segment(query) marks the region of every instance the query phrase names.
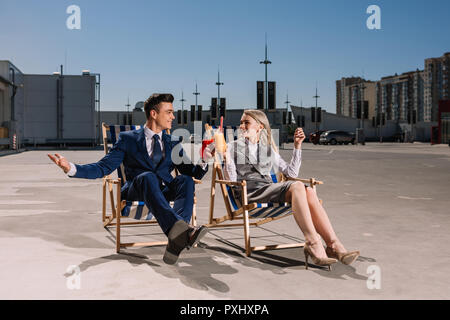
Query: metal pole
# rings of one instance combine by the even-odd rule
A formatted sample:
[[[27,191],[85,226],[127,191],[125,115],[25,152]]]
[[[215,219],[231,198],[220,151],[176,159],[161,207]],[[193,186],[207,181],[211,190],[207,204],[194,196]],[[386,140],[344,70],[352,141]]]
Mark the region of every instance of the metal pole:
[[[361,91],[361,115],[360,134],[362,135],[361,144],[364,145],[365,145],[364,128],[364,118],[365,116],[364,111],[365,107],[364,98],[364,89],[366,88],[364,82],[363,78],[361,81],[360,87]],[[358,138],[359,140],[359,137]]]
[[[193,94],[195,95],[195,110],[196,112],[198,108],[197,105],[198,105],[197,96],[200,94],[197,89],[197,82],[196,85],[196,90]],[[195,113],[194,115],[194,120],[195,118]]]
[[[268,110],[268,84],[267,67],[267,62],[265,65],[265,109]],[[267,46],[266,48],[266,60],[267,58]]]
[[[186,101],[184,98],[184,94],[182,90],[182,99],[180,100],[182,103],[182,114],[184,110],[184,101]]]
[[[265,86],[264,91],[265,89],[264,96],[264,101],[265,99],[264,108],[266,110],[268,110],[268,84],[267,65],[272,63],[268,60],[267,53],[267,32],[265,35],[265,59],[264,61],[260,61],[260,64],[265,64]]]
[[[379,121],[378,125],[378,129],[380,144],[381,142],[381,126],[382,122],[381,113],[381,107],[382,106],[378,105],[377,113],[378,123]]]
[[[287,98],[285,102],[286,104],[286,114],[287,118],[288,118],[289,118],[289,105],[290,101],[288,99],[288,92],[287,94]],[[287,124],[289,124],[289,122],[290,118],[289,120],[287,119],[286,119]]]
[[[187,101],[184,98],[184,93],[182,90],[182,99],[180,100],[182,103],[182,108],[181,112],[182,110],[181,115],[179,120],[179,124],[180,122],[182,126],[184,122],[183,120],[184,114],[184,101]]]
[[[382,143],[382,134],[383,116],[383,112],[382,108],[383,104],[383,101],[382,101],[378,104],[379,124],[379,133],[380,143]],[[383,97],[383,90],[384,90],[382,86],[380,86],[381,94]],[[380,101],[379,99],[378,101]]]
[[[410,139],[409,139],[412,144],[413,140],[413,111],[414,113],[413,108],[413,106],[411,102],[409,102],[410,106],[409,108],[410,116],[409,114],[410,122]]]
[[[220,100],[220,86],[224,84],[223,82],[220,82],[220,72],[218,69],[218,82],[217,80],[216,84],[218,87],[218,99],[217,106],[219,113],[219,119],[220,117],[220,105],[221,107]]]
[[[126,105],[127,109],[127,118],[126,125],[130,125],[131,124],[130,121],[129,106],[130,108],[129,99],[129,95],[128,97],[128,101]]]
[[[288,93],[287,91],[287,96],[286,96],[287,98],[285,102],[286,104],[286,118],[285,120],[287,125],[291,124],[290,123],[289,113],[288,109],[289,111],[289,105],[290,101],[288,99]],[[285,133],[284,129],[283,131],[283,135]],[[284,137],[288,138],[285,136],[284,136]]]
[[[318,96],[317,88],[317,84],[316,87],[316,92],[315,96],[312,97],[315,98],[316,102],[315,109],[315,131],[318,131],[318,127],[317,123],[318,124],[317,120],[318,114],[317,115],[318,103],[318,98],[321,96]]]
[[[366,88],[364,84],[364,82],[362,82],[361,87],[361,129],[364,129],[364,97],[364,89]]]
[[[380,143],[384,142],[381,140],[383,139],[382,132],[383,120],[385,117],[385,116],[381,111],[380,116]]]
[[[285,102],[286,104],[287,111],[288,111],[289,105],[287,105],[291,102],[288,100],[288,92],[287,94],[287,98]]]
[[[197,88],[197,83],[196,85],[196,92],[194,93],[195,95],[195,103],[196,109],[197,111],[198,101],[198,93],[199,95]]]

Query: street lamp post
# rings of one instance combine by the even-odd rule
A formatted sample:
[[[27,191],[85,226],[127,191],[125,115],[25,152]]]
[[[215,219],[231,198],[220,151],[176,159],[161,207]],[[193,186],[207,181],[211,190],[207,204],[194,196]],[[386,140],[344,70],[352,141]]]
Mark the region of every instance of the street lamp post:
[[[126,125],[131,125],[130,120],[130,116],[129,109],[130,105],[129,101],[129,97],[128,95],[128,100],[126,101],[128,101],[126,105],[127,109],[127,118]]]
[[[318,96],[317,87],[316,85],[316,92],[315,96],[312,97],[315,98],[316,102],[315,107],[315,130],[317,133],[318,129],[318,125],[316,124],[318,124],[317,120],[318,114],[317,115],[318,105],[318,98],[321,96]]]
[[[184,110],[184,103],[186,100],[184,98],[184,93],[182,90],[182,99],[179,100],[182,102],[182,114]]]
[[[272,63],[268,60],[267,53],[267,34],[266,32],[265,39],[265,59],[264,61],[260,61],[260,64],[264,64],[265,66],[265,89],[264,100],[265,98],[264,109],[267,110],[268,110],[268,82],[267,69],[267,65]]]
[[[286,103],[286,108],[288,112],[288,110],[290,101],[288,99],[288,92],[287,94],[287,98],[285,102],[283,103]]]
[[[381,144],[382,140],[382,133],[381,129],[382,123],[383,118],[382,120],[381,104],[379,102],[378,104],[377,115],[378,121],[377,119],[378,125],[379,141]]]
[[[409,108],[410,110],[409,120],[410,122],[410,137],[409,142],[413,143],[414,141],[414,122],[413,111],[415,114],[415,111],[411,102],[409,102],[410,106]]]
[[[179,123],[183,124],[184,123],[183,119],[184,113],[184,103],[186,100],[184,98],[184,93],[182,90],[182,98],[180,100],[182,104],[181,114],[180,118]],[[187,123],[187,120],[186,121]]]
[[[200,94],[197,89],[197,82],[196,84],[196,90],[193,94],[195,95],[195,110],[197,110],[198,100],[197,101],[197,96]]]
[[[215,83],[218,87],[218,97],[217,106],[219,113],[219,119],[220,117],[220,109],[221,111],[220,106],[221,106],[220,101],[220,86],[224,84],[223,82],[220,82],[220,72],[218,69],[218,81]]]
[[[197,82],[196,85],[196,90],[193,94],[195,95],[195,106],[194,115],[191,115],[191,119],[194,119],[194,122],[196,118],[195,113],[196,112],[198,112],[198,95],[200,94],[197,89]],[[187,124],[187,120],[186,118],[186,122]]]
[[[364,81],[362,81],[360,86],[361,92],[361,120],[360,129],[361,127],[360,133],[362,137],[361,140],[361,144],[364,145],[365,145],[364,128],[364,121],[365,115],[364,111],[365,107],[364,98],[364,90],[366,87],[364,83]]]
[[[288,119],[286,120],[288,124],[290,123],[289,112],[289,104],[291,101],[290,102],[288,98],[288,94],[287,92],[286,101],[283,103],[286,103],[286,111]]]
[[[286,103],[286,118],[283,120],[287,122],[286,123],[288,126],[290,123],[291,118],[289,116],[289,104],[290,102],[288,98],[288,93],[287,91],[286,100],[284,103]],[[283,130],[283,135],[284,135],[286,131]],[[289,130],[287,133],[289,134]]]

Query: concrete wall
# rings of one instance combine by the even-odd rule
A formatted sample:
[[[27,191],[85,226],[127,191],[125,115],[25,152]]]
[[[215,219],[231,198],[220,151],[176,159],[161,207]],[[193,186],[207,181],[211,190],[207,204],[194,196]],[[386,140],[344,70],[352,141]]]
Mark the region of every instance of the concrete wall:
[[[87,142],[95,139],[95,76],[83,76],[67,75],[62,78],[63,88],[63,94],[61,114],[62,122],[61,134],[58,137],[57,122],[57,99],[57,82],[60,77],[55,75],[25,75],[25,99],[24,134],[24,142],[34,144],[55,142],[57,140],[60,142]]]

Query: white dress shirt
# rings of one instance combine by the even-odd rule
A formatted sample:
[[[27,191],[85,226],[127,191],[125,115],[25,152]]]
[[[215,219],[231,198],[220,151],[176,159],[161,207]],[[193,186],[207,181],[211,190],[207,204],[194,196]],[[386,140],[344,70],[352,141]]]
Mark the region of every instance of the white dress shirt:
[[[152,158],[153,148],[154,142],[153,137],[156,133],[154,132],[145,125],[144,128],[144,132],[146,140],[146,147],[150,158]],[[159,141],[163,157],[163,160],[165,156],[164,151],[164,145],[162,141],[162,131],[157,134],[159,137]]]
[[[291,160],[289,164],[283,159],[281,157],[278,152],[276,152],[272,149],[274,157],[273,169],[277,169],[287,176],[293,178],[297,177],[300,169],[301,163],[301,149],[293,148],[293,154]],[[233,181],[237,181],[236,165],[232,156],[234,152],[233,150],[232,144],[227,144],[226,159],[224,166],[224,173],[227,180]],[[248,142],[249,150],[249,157],[251,161],[257,158],[258,145],[250,142]]]

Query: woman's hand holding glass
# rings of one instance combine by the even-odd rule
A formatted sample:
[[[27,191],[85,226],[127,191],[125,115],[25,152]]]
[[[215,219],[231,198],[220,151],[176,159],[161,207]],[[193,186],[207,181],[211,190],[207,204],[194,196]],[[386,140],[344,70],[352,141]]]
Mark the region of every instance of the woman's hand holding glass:
[[[207,162],[211,159],[214,158],[215,154],[215,143],[213,142],[211,143],[209,143],[205,148],[203,152],[203,159],[206,163]]]
[[[295,130],[294,137],[294,146],[296,149],[300,149],[301,147],[301,145],[305,138],[305,135],[302,128],[298,128]]]

